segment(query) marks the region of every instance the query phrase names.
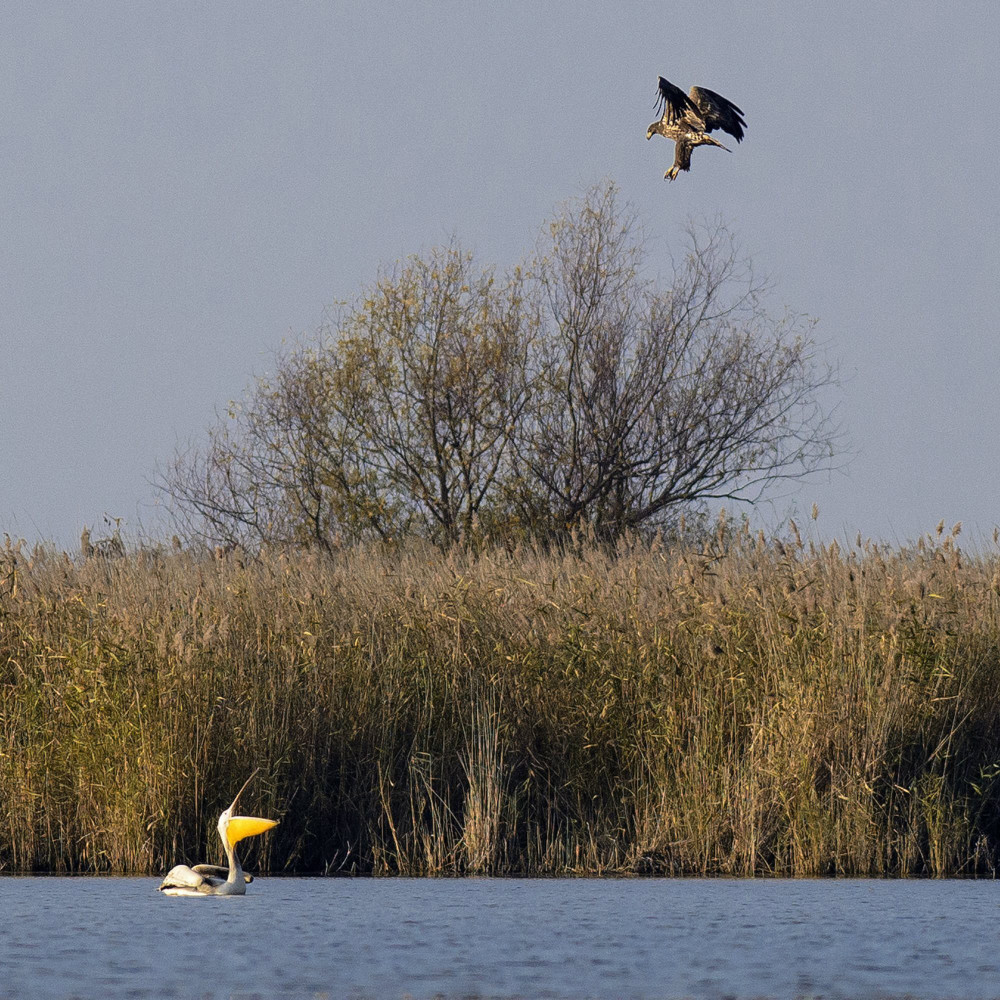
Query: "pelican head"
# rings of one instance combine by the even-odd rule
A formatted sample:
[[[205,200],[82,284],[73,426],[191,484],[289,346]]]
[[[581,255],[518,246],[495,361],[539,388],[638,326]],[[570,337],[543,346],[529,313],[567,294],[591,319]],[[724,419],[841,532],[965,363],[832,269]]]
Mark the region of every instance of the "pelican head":
[[[268,819],[233,815],[241,794],[251,782],[257,771],[255,770],[237,793],[229,807],[221,813],[218,823],[218,830],[224,845],[232,850],[238,842],[246,837],[263,833],[277,826],[279,821]]]

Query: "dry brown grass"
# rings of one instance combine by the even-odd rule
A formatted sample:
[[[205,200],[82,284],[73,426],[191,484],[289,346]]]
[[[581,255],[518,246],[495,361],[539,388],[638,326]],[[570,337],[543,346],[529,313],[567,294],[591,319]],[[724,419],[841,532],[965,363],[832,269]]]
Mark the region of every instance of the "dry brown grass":
[[[931,535],[909,550],[802,543],[795,529],[783,543],[727,529],[703,546],[621,545],[614,553],[583,543],[566,552],[345,551],[335,558],[285,553],[214,558],[151,549],[116,558],[73,559],[50,549],[0,548],[0,868],[9,871],[161,871],[177,860],[217,854],[216,816],[254,766],[262,770],[244,807],[282,818],[282,826],[254,846],[248,863],[271,870],[400,873],[612,872],[819,874],[993,873],[1000,848],[1000,579],[996,557],[963,555],[952,535]]]

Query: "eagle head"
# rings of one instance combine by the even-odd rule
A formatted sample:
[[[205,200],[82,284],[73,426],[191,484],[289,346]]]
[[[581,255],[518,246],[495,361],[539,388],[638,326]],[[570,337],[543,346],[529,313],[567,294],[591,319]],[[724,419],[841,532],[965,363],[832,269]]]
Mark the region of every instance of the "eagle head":
[[[646,134],[646,139],[649,140],[654,133],[658,131],[657,127],[659,123],[654,121],[648,128]]]

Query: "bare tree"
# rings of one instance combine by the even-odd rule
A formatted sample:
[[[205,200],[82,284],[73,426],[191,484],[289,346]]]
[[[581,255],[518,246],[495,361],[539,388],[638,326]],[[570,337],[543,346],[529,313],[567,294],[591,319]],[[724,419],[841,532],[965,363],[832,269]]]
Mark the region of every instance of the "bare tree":
[[[389,538],[401,530],[397,511],[377,492],[373,474],[363,462],[359,428],[344,415],[339,387],[341,374],[326,347],[304,343],[277,355],[274,374],[258,378],[243,401],[231,404],[227,412],[209,432],[207,444],[178,453],[170,466],[159,474],[159,486],[168,494],[176,522],[189,537],[220,545],[255,544],[263,542],[314,545],[329,549],[340,536]]]
[[[548,239],[533,267],[540,313],[532,358],[538,391],[516,437],[521,501],[548,521],[549,532],[586,522],[605,538],[663,520],[685,508],[718,498],[753,501],[777,482],[802,477],[830,461],[837,432],[820,406],[819,396],[835,374],[815,357],[811,323],[789,314],[774,320],[763,305],[767,287],[741,257],[730,232],[721,224],[688,228],[688,249],[664,290],[642,277],[645,249],[633,217],[618,207],[615,186],[608,184],[567,205],[549,227]]]

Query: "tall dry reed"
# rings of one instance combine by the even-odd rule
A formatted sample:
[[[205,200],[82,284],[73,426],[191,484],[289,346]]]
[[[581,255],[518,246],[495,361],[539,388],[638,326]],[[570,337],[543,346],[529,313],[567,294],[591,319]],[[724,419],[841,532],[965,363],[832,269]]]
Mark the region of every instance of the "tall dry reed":
[[[244,806],[283,822],[250,848],[249,865],[279,871],[406,873],[610,872],[766,874],[993,874],[1000,850],[1000,583],[997,557],[963,555],[952,535],[930,535],[912,548],[804,543],[795,529],[781,542],[725,528],[701,546],[622,544],[614,552],[582,542],[559,553],[347,550],[336,557],[282,553],[216,558],[160,549],[89,559],[10,543],[0,551],[0,868],[7,871],[161,871],[175,862],[219,855],[215,818],[251,770],[262,768]]]

